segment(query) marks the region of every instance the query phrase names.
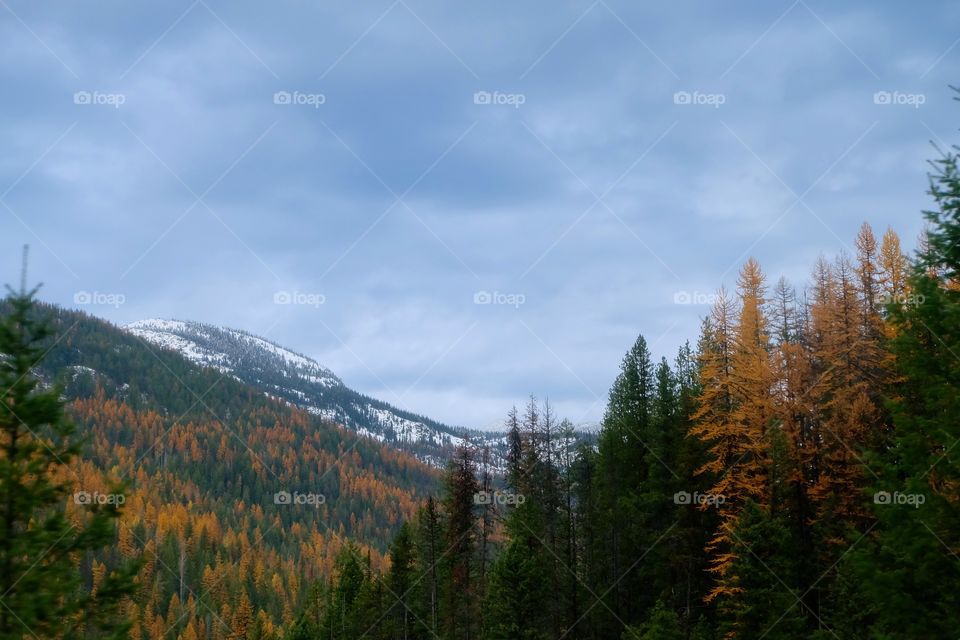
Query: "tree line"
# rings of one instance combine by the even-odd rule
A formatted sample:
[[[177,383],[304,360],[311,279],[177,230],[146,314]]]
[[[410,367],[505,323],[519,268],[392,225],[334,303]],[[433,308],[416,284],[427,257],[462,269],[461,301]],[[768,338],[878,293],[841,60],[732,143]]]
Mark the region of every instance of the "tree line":
[[[930,188],[935,203],[914,260],[908,259],[892,229],[878,238],[867,223],[859,230],[853,254],[816,260],[809,284],[798,291],[781,277],[772,287],[755,259],[744,263],[734,291],[720,290],[695,347],[685,344],[672,362],[654,362],[642,335],[627,352],[612,388],[596,446],[579,442],[546,403],[531,402],[506,417],[508,467],[503,479],[492,478],[483,450],[463,446],[447,472],[443,495],[429,499],[392,542],[389,569],[377,573],[355,549],[343,550],[334,580],[319,585],[287,638],[595,639],[830,638],[946,638],[960,628],[960,426],[960,181],[956,154],[946,154],[936,165]]]

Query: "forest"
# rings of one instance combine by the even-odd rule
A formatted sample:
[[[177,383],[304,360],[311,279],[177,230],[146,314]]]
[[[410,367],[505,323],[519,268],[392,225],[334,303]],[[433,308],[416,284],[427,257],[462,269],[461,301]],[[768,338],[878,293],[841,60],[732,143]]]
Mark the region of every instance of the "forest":
[[[628,349],[611,390],[597,446],[576,445],[566,424],[535,399],[507,416],[509,463],[502,487],[493,489],[480,452],[464,447],[446,473],[443,494],[428,499],[391,542],[387,571],[377,571],[352,547],[341,552],[333,579],[317,584],[287,638],[601,639],[818,638],[950,638],[960,626],[960,460],[954,448],[960,440],[960,174],[955,153],[935,161],[928,224],[915,257],[908,259],[894,230],[878,235],[866,222],[854,240],[855,254],[816,259],[808,282],[799,290],[782,278],[772,284],[755,259],[743,264],[734,291],[720,290],[695,345],[685,345],[672,361],[653,362],[643,335]]]
[[[752,258],[742,264],[734,289],[720,289],[698,335],[669,360],[654,361],[643,335],[625,353],[595,442],[579,438],[545,399],[506,412],[507,467],[501,474],[483,448],[462,445],[442,475],[405,454],[371,442],[347,449],[347,432],[228,380],[206,400],[219,410],[204,412],[171,381],[176,364],[125,357],[130,337],[111,342],[98,369],[153,385],[112,385],[70,370],[72,349],[108,333],[71,334],[62,313],[35,300],[36,290],[10,289],[0,330],[0,638],[128,638],[135,640],[489,639],[950,638],[960,629],[960,330],[960,170],[957,151],[947,151],[933,163],[927,226],[914,255],[907,255],[896,232],[863,225],[853,242],[854,252],[816,258],[805,284],[773,278]],[[277,493],[297,486],[322,490],[324,501],[306,506],[284,504]]]

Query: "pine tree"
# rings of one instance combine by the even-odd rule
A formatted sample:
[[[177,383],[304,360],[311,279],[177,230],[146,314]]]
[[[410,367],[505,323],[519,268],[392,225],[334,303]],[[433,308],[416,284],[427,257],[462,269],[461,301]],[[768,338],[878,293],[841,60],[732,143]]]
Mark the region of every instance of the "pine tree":
[[[72,424],[64,417],[64,406],[57,388],[43,389],[33,373],[49,348],[51,331],[46,321],[38,318],[34,300],[35,291],[22,288],[18,293],[11,290],[6,302],[10,312],[0,322],[0,514],[0,638],[19,638],[32,635],[48,638],[77,637],[81,630],[100,637],[123,638],[128,623],[117,614],[122,597],[132,595],[136,564],[116,565],[98,581],[95,595],[89,592],[74,564],[76,559],[114,543],[119,512],[115,504],[79,506],[89,513],[74,525],[64,516],[67,500],[85,505],[87,493],[70,494],[70,485],[62,479],[74,469],[81,450]],[[112,490],[121,494],[121,486]],[[75,487],[81,493],[86,487]]]
[[[805,624],[801,611],[800,593],[796,592],[797,577],[794,571],[793,552],[795,543],[786,524],[750,500],[744,506],[731,532],[734,559],[725,575],[728,584],[725,596],[718,601],[718,615],[721,630],[726,637],[747,638],[766,638],[790,640],[805,636]]]
[[[621,636],[622,640],[685,640],[685,635],[678,615],[661,601],[658,601],[645,622],[638,627],[628,627]]]
[[[527,537],[510,540],[492,569],[488,590],[486,624],[483,636],[486,640],[545,640],[550,637],[544,625],[544,604],[550,600],[543,576],[545,570],[541,555],[531,550]]]
[[[925,214],[931,226],[909,281],[910,303],[895,301],[889,306],[895,337],[892,343],[900,376],[891,390],[895,443],[885,455],[873,511],[879,521],[877,542],[858,550],[856,561],[862,577],[861,585],[876,605],[875,637],[950,637],[960,626],[960,504],[960,463],[956,446],[960,438],[960,318],[960,181],[956,148],[937,161],[930,188],[937,207]]]
[[[656,384],[648,347],[643,336],[639,336],[624,356],[619,373],[611,388],[598,444],[595,502],[599,517],[597,525],[594,558],[600,564],[595,571],[597,582],[591,586],[596,594],[606,594],[604,603],[593,607],[592,624],[600,635],[619,633],[622,623],[637,619],[643,606],[638,597],[645,594],[639,573],[631,570],[645,550],[641,499],[638,492],[647,476],[652,444],[652,406]],[[592,596],[589,604],[595,604]]]
[[[436,499],[429,495],[423,508],[419,511],[417,519],[417,531],[416,570],[418,582],[422,585],[418,590],[420,594],[421,610],[425,612],[418,625],[418,630],[423,632],[422,635],[438,636],[440,628],[441,580],[440,564],[444,556],[444,529]]]
[[[464,444],[457,448],[454,460],[450,464],[446,478],[446,492],[444,510],[446,522],[446,537],[444,550],[445,582],[443,590],[443,626],[450,640],[468,640],[474,636],[474,630],[477,620],[476,609],[479,603],[475,599],[476,589],[474,567],[476,544],[475,502],[479,489],[476,474],[473,450]]]
[[[390,569],[387,576],[386,615],[390,622],[390,630],[394,638],[408,638],[412,637],[416,622],[415,605],[413,594],[415,565],[414,544],[410,526],[403,522],[390,547]]]

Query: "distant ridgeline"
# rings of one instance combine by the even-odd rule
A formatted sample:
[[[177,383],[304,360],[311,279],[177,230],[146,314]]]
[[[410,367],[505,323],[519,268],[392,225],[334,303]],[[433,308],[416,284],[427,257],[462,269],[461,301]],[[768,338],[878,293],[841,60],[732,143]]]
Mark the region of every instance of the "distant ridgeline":
[[[425,463],[442,469],[451,458],[457,445],[469,441],[473,446],[490,448],[491,463],[502,470],[505,453],[504,433],[473,431],[451,427],[398,408],[350,389],[330,370],[309,358],[249,333],[192,322],[154,319],[136,322],[126,327],[133,334],[154,345],[176,350],[193,362],[216,369],[282,400],[362,434],[409,452]]]

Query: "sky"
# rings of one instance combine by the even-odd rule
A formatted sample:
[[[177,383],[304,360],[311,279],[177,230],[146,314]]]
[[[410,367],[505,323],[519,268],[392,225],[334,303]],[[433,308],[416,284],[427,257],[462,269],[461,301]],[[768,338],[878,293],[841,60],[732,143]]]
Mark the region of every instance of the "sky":
[[[186,319],[244,329],[313,357],[357,390],[449,424],[492,429],[529,394],[548,398],[558,413],[583,426],[599,421],[623,354],[642,333],[656,358],[671,358],[686,340],[694,341],[718,286],[734,287],[739,264],[754,255],[773,284],[781,275],[802,288],[817,257],[851,251],[857,229],[865,219],[880,233],[891,225],[911,248],[921,230],[931,146],[956,143],[960,109],[947,85],[958,83],[960,4],[950,3],[786,1],[645,3],[611,0],[452,3],[398,0],[347,3],[324,0],[49,0],[0,0],[0,280],[18,281],[21,245],[31,245],[30,281],[43,281],[42,299],[123,324],[148,317]]]

